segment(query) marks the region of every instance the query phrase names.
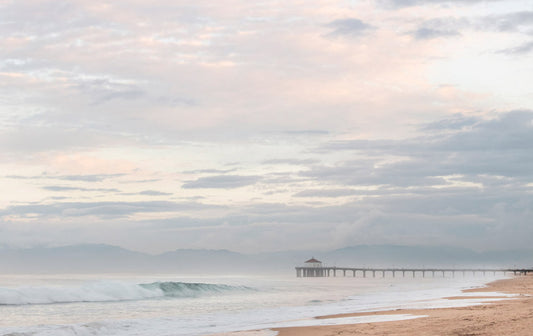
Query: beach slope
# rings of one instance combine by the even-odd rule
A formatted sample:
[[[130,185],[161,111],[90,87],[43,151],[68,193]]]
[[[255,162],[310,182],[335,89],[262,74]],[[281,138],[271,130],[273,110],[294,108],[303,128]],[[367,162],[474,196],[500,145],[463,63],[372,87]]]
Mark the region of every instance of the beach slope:
[[[510,279],[500,280],[489,284],[484,288],[468,290],[470,299],[477,291],[480,297],[484,297],[484,292],[496,292],[514,294],[519,294],[514,298],[500,301],[496,301],[476,306],[447,308],[410,310],[400,310],[381,312],[335,315],[326,318],[353,316],[397,314],[409,314],[427,316],[415,319],[387,322],[367,323],[348,325],[318,326],[273,329],[281,336],[315,336],[350,335],[396,335],[401,336],[422,335],[444,335],[457,336],[492,335],[497,336],[506,335],[529,336],[533,335],[533,276],[520,276]]]

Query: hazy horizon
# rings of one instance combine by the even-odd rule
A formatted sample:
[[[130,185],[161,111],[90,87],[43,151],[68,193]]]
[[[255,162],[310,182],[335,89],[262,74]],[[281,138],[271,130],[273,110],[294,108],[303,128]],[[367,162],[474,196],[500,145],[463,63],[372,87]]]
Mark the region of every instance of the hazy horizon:
[[[153,254],[180,249],[223,249],[249,253],[295,250],[327,251],[354,245],[450,246],[478,251],[530,249],[533,232],[533,74],[533,7],[526,0],[394,0],[254,2],[238,0],[214,1],[62,1],[0,1],[0,186],[0,247],[19,248],[102,243]]]
[[[313,257],[317,258],[326,266],[377,268],[383,267],[410,268],[420,268],[435,267],[460,269],[464,268],[505,269],[512,268],[531,268],[533,264],[533,249],[523,250],[507,250],[479,252],[467,249],[459,249],[451,247],[409,246],[381,245],[371,246],[361,245],[326,251],[284,251],[249,254],[226,250],[189,249],[170,251],[160,254],[148,254],[136,251],[126,250],[112,245],[74,245],[62,247],[5,250],[0,249],[0,267],[4,274],[116,274],[124,273],[137,274],[212,275],[247,275],[251,276],[274,275],[295,276],[295,266],[303,266],[305,261]]]
[[[499,248],[493,248],[477,249],[466,247],[457,247],[453,245],[432,245],[412,244],[408,245],[396,244],[363,244],[347,245],[329,249],[280,249],[264,252],[265,251],[256,252],[242,251],[237,248],[232,249],[228,248],[215,249],[211,248],[178,248],[160,251],[155,253],[129,248],[123,246],[104,243],[79,243],[81,244],[38,245],[27,247],[11,247],[6,245],[0,246],[0,250],[29,250],[50,249],[83,248],[115,248],[132,252],[155,256],[176,251],[199,251],[230,252],[244,255],[265,254],[273,254],[286,252],[305,253],[313,253],[317,254],[354,248],[378,248],[383,247],[433,249],[453,249],[459,251],[468,251],[476,253],[507,251],[533,251],[533,247],[525,248],[509,248],[505,249]]]

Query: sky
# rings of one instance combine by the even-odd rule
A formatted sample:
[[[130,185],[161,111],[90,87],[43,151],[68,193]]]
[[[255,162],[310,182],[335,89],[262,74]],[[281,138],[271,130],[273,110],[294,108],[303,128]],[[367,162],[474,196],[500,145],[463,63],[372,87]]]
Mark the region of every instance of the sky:
[[[530,248],[533,226],[533,3],[529,0],[390,0],[196,1],[0,0],[0,247],[8,248],[103,243],[151,253],[180,249],[226,249],[247,253],[286,250],[324,250],[362,244],[443,245],[485,250]]]

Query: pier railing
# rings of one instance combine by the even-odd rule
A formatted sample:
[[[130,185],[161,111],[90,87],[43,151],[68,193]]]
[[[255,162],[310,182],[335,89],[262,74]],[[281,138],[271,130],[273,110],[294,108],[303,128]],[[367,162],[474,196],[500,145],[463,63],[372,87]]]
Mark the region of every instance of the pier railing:
[[[404,277],[409,274],[413,277],[420,276],[425,277],[429,275],[433,276],[440,275],[444,276],[449,275],[454,276],[457,274],[468,275],[466,274],[477,275],[496,274],[500,273],[505,275],[511,273],[514,275],[526,275],[533,272],[533,268],[504,268],[500,269],[482,268],[395,268],[367,268],[327,267],[295,267],[297,277],[324,277],[349,276],[356,277],[358,276],[367,277],[367,274],[373,277],[380,276],[385,277],[386,274],[391,274],[394,278],[398,273]]]

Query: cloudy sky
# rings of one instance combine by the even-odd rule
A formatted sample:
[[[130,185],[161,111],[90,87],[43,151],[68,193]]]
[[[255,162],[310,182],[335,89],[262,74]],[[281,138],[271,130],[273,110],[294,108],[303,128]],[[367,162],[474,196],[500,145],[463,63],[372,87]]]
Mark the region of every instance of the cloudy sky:
[[[484,249],[528,248],[533,234],[533,3],[529,0],[358,0],[168,1],[116,0],[110,1],[0,0],[0,247],[54,246],[83,243],[106,243],[152,253],[181,248],[222,248],[243,252],[307,249],[321,250],[360,244],[448,245]]]

